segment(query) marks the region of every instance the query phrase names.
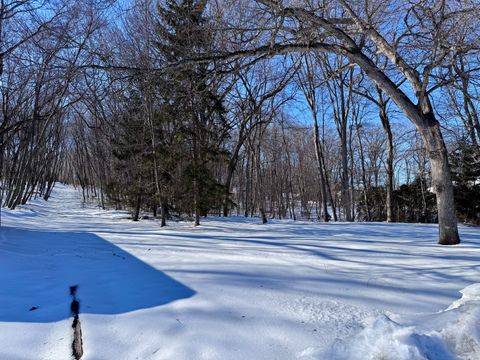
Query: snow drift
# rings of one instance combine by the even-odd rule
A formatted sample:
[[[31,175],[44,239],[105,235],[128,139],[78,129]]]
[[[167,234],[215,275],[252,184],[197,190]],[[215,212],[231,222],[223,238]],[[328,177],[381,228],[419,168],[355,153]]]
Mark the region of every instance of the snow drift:
[[[461,289],[462,297],[454,302],[446,310],[430,315],[421,315],[414,318],[404,318],[390,314],[368,319],[365,328],[350,341],[336,340],[329,350],[316,353],[311,349],[300,354],[300,358],[310,358],[344,360],[368,360],[422,360],[426,359],[443,360],[463,359],[468,360],[480,359],[480,282]]]

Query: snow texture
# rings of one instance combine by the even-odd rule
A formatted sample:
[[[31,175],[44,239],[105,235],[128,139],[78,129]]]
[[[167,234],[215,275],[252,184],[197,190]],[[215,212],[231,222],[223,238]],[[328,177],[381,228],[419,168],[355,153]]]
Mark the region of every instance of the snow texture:
[[[37,200],[14,211],[3,210],[0,237],[0,359],[70,359],[72,336],[69,286],[77,285],[84,346],[84,359],[352,359],[480,359],[480,233],[478,228],[460,227],[462,245],[450,247],[436,245],[437,225],[427,224],[345,223],[316,223],[285,221],[272,221],[265,225],[252,218],[205,219],[199,228],[183,221],[160,229],[158,221],[146,220],[133,223],[125,212],[101,210],[92,205],[82,205],[79,193],[70,187],[58,185],[48,202]]]
[[[461,299],[455,302],[446,310],[435,314],[419,316],[412,319],[402,319],[402,325],[385,314],[369,320],[365,328],[351,340],[347,342],[337,341],[331,348],[324,352],[316,354],[317,358],[346,359],[387,359],[408,360],[412,359],[425,360],[429,359],[442,360],[465,359],[474,360],[480,358],[480,284],[473,284],[460,291],[463,295]]]

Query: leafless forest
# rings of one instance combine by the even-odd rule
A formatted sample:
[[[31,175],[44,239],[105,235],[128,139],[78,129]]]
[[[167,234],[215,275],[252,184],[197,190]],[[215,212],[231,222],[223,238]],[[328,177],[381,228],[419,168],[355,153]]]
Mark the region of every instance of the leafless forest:
[[[97,201],[99,206],[131,210],[133,221],[147,215],[157,217],[162,226],[176,218],[190,218],[197,226],[204,216],[259,216],[264,223],[271,218],[331,221],[439,222],[439,243],[447,245],[459,243],[457,221],[480,224],[480,122],[479,118],[480,42],[480,5],[477,0],[136,0],[127,1],[71,0],[0,0],[0,71],[1,109],[0,139],[1,205],[13,208],[41,195],[47,200],[57,180],[81,187],[85,200]]]

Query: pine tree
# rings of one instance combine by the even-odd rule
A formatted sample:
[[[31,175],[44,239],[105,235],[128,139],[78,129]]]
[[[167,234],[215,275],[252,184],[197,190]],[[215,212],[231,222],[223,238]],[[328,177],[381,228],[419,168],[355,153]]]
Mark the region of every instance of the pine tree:
[[[107,196],[112,200],[116,200],[119,196],[123,198],[132,211],[132,217],[134,221],[138,221],[142,205],[151,197],[153,192],[150,173],[151,165],[151,155],[146,151],[148,148],[148,141],[145,134],[145,122],[141,115],[141,101],[138,92],[132,91],[128,103],[128,107],[121,118],[117,121],[112,138],[110,140],[112,150],[112,154],[115,160],[115,169],[119,176],[111,180],[107,187]]]
[[[175,122],[179,125],[176,138],[181,140],[177,145],[182,148],[185,155],[178,175],[182,184],[180,192],[176,191],[178,204],[193,203],[193,206],[185,205],[193,211],[195,218],[195,225],[199,225],[200,216],[205,215],[209,210],[221,206],[222,187],[212,174],[211,164],[218,160],[224,153],[222,149],[224,129],[226,125],[223,115],[224,110],[215,85],[209,72],[209,64],[191,64],[172,71],[165,76],[165,83],[163,96],[168,99],[168,103],[177,110]],[[168,0],[163,4],[159,4],[158,8],[159,18],[157,29],[159,38],[157,45],[159,51],[167,62],[173,63],[192,58],[199,54],[207,53],[213,43],[213,35],[209,25],[208,19],[205,15],[207,4],[206,0]],[[182,193],[187,194],[186,199],[181,199]]]
[[[451,153],[451,161],[452,179],[454,183],[455,198],[458,217],[463,221],[480,225],[480,150],[478,146],[470,144],[462,140],[456,150]]]
[[[435,196],[429,189],[428,183],[426,177],[423,175],[418,175],[412,183],[401,185],[398,190],[395,191],[396,204],[399,220],[407,222],[415,222],[428,223],[436,221],[436,215]]]

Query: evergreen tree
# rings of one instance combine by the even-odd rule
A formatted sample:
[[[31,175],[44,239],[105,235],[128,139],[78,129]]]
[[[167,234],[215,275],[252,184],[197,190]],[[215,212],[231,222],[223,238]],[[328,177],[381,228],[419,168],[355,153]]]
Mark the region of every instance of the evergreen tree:
[[[399,189],[395,191],[396,204],[399,221],[410,222],[417,222],[428,223],[436,221],[436,216],[435,195],[430,190],[425,176],[418,175],[412,183],[401,185]]]
[[[224,111],[214,79],[209,73],[209,63],[186,65],[167,74],[164,79],[163,94],[170,106],[177,109],[175,122],[179,125],[176,137],[178,147],[183,149],[181,168],[177,174],[182,185],[176,193],[178,205],[188,206],[195,216],[195,225],[199,225],[199,218],[211,209],[221,206],[222,187],[212,174],[211,164],[219,160],[224,153],[223,146],[226,123],[223,115]],[[167,62],[173,63],[192,58],[199,54],[207,53],[213,44],[213,36],[208,19],[205,15],[207,0],[168,0],[164,3],[159,3],[158,39],[157,48]]]
[[[145,125],[141,110],[141,101],[138,92],[133,91],[128,101],[128,106],[123,115],[117,121],[111,141],[112,154],[115,160],[115,169],[121,176],[112,179],[107,186],[107,195],[111,200],[118,201],[121,197],[132,210],[132,216],[134,221],[138,221],[142,205],[151,197],[153,192],[150,173],[151,165],[151,155],[148,151],[147,140],[145,130]]]
[[[456,207],[458,216],[462,221],[476,224],[480,224],[480,150],[478,146],[462,141],[456,150],[451,153],[451,165],[452,177],[454,184]]]

